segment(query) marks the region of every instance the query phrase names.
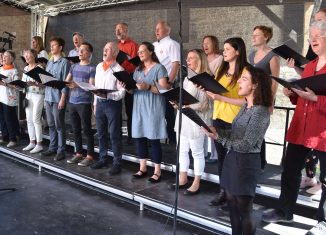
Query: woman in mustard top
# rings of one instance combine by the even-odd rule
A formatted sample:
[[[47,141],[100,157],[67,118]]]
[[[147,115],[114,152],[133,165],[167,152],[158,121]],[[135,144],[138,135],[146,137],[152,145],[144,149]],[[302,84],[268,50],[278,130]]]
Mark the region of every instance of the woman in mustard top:
[[[241,38],[236,37],[227,39],[224,43],[223,61],[216,73],[215,79],[229,91],[223,94],[216,94],[206,91],[207,95],[214,101],[213,122],[214,127],[218,129],[231,129],[231,125],[233,120],[240,110],[241,106],[245,103],[245,99],[238,95],[239,87],[237,82],[248,63],[247,60],[245,44]],[[223,164],[227,151],[221,144],[215,142],[218,155],[218,173],[221,178]],[[224,189],[220,188],[217,198],[211,201],[211,205],[216,206],[222,205],[226,202]]]

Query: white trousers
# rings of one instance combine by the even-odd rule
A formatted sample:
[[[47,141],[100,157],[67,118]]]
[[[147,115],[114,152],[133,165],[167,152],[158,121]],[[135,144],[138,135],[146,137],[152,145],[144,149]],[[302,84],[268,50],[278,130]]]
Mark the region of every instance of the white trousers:
[[[42,111],[44,104],[44,95],[32,93],[30,93],[29,96],[28,101],[28,105],[25,110],[26,111],[26,115],[28,131],[30,141],[34,141],[41,142],[43,137],[42,136],[42,123],[41,119]]]
[[[204,134],[199,137],[200,138],[192,139],[188,138],[182,135],[180,137],[180,157],[179,155],[180,171],[183,172],[188,172],[190,162],[189,155],[189,149],[191,149],[192,156],[194,160],[194,173],[196,176],[200,176],[203,174],[205,166],[204,150],[203,145],[204,147],[204,140],[205,136]]]

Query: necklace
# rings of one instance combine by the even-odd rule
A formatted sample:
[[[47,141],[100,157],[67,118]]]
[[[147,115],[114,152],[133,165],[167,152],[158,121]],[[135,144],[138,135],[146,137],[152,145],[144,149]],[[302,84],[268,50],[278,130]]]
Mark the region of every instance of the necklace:
[[[225,75],[226,77],[230,77],[234,75],[228,72],[226,72]]]

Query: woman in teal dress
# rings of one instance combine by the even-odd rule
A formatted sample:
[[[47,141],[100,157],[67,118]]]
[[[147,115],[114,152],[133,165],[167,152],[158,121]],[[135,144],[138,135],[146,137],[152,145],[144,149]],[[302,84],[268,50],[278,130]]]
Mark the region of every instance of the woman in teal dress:
[[[137,82],[137,89],[133,90],[134,96],[133,114],[132,125],[132,137],[136,139],[138,155],[140,159],[140,168],[138,172],[134,174],[134,178],[144,178],[147,174],[147,167],[146,160],[149,156],[147,142],[150,140],[152,152],[152,160],[155,165],[154,175],[149,180],[150,182],[155,183],[159,182],[161,178],[161,170],[160,166],[162,155],[160,140],[167,138],[167,135],[165,119],[165,99],[159,92],[157,88],[168,89],[170,85],[167,78],[168,74],[164,66],[160,64],[154,50],[154,46],[148,42],[143,42],[139,47],[138,54],[142,63],[136,69],[133,75],[134,80]]]

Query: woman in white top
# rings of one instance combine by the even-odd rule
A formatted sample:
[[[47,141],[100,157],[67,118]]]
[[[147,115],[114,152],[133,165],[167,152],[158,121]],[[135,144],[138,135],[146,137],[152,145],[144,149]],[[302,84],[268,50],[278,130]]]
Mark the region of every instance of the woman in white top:
[[[38,36],[34,36],[32,39],[32,49],[36,50],[37,54],[37,58],[44,58],[48,60],[49,58],[48,59],[48,54],[45,50],[42,37]],[[44,68],[46,64],[42,64],[42,65]]]
[[[26,98],[28,101],[27,107],[25,107],[27,123],[28,131],[30,142],[22,151],[30,151],[30,153],[37,153],[43,150],[42,143],[42,124],[41,120],[42,110],[44,103],[44,86],[35,82],[32,78],[28,76],[24,73],[21,79],[29,84],[26,89]],[[41,66],[36,63],[37,57],[37,53],[34,49],[24,50],[24,57],[26,61],[27,65],[24,69],[24,72],[27,72],[33,69],[37,66]]]
[[[189,169],[190,160],[189,159],[189,150],[191,149],[192,156],[194,160],[194,171],[195,177],[192,185],[183,193],[186,195],[194,195],[200,192],[200,179],[204,171],[205,163],[204,152],[203,148],[205,136],[200,130],[200,126],[199,126],[183,114],[179,145],[180,151],[180,156],[179,160],[180,166],[180,174],[179,176],[180,184],[179,188],[188,188],[188,182],[187,173]],[[186,77],[183,83],[183,88],[200,102],[185,106],[194,110],[202,118],[204,122],[208,123],[211,117],[209,113],[209,100],[205,92],[199,89]],[[210,72],[208,66],[207,58],[203,50],[199,49],[189,50],[187,57],[187,66],[197,73]],[[179,111],[176,118],[175,128],[176,134],[179,134],[178,121]],[[176,110],[179,107],[173,102],[173,106]],[[175,189],[175,184],[171,185],[171,189]]]
[[[16,112],[16,108],[18,104],[18,92],[15,86],[8,83],[19,79],[17,70],[14,66],[15,54],[13,51],[7,50],[3,56],[3,65],[0,69],[0,74],[6,76],[7,78],[0,81],[0,111],[2,138],[1,142],[9,142],[7,147],[13,147],[17,145],[17,135],[19,135],[19,124]]]

